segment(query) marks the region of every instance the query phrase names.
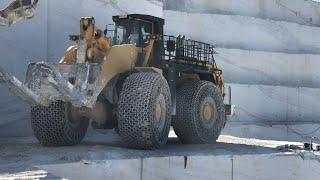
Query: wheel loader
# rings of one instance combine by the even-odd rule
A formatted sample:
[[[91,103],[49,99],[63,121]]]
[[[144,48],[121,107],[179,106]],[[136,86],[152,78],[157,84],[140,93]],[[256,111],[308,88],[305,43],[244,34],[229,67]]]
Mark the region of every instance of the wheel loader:
[[[70,35],[70,40],[74,42],[74,46],[69,47],[60,61],[56,63],[40,62],[29,64],[25,82],[23,83],[0,67],[0,82],[4,83],[15,94],[31,105],[31,124],[36,137],[43,146],[61,146],[74,145],[80,143],[85,135],[90,123],[94,129],[116,129],[122,139],[129,148],[144,149],[157,149],[166,144],[171,125],[182,143],[191,144],[214,143],[220,134],[226,122],[226,115],[231,114],[231,101],[225,105],[224,101],[231,93],[231,89],[225,89],[221,71],[214,60],[214,45],[187,39],[184,35],[170,36],[163,34],[164,20],[160,18],[141,14],[113,16],[114,28],[111,32],[107,29],[103,31],[96,28],[94,17],[83,17],[80,21],[80,35]]]

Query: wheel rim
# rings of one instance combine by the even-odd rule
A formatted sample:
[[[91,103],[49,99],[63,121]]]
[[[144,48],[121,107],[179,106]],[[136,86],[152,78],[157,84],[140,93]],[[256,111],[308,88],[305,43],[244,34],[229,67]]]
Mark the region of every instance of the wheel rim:
[[[211,97],[206,97],[201,103],[200,110],[201,120],[205,128],[209,129],[213,127],[217,119],[217,111],[216,104],[213,98]]]
[[[157,97],[156,101],[155,112],[155,118],[156,124],[159,130],[162,130],[165,124],[166,114],[166,105],[165,98],[163,94],[161,94]]]

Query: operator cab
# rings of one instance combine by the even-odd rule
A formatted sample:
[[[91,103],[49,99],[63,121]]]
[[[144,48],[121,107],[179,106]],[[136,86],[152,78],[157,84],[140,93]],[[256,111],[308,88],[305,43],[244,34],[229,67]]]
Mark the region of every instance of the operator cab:
[[[163,28],[164,20],[153,16],[136,14],[131,14],[129,15],[117,16],[113,16],[113,20],[115,24],[115,28],[113,38],[113,45],[132,44],[137,46],[138,47],[146,47],[149,43],[149,41],[150,37],[154,37],[163,34]]]

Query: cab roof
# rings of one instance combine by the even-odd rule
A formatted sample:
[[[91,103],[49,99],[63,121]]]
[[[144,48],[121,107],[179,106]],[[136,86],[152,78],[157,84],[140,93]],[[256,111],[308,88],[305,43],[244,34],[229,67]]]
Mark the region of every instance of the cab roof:
[[[120,21],[122,19],[137,19],[146,20],[159,25],[159,26],[163,26],[164,24],[164,19],[157,17],[149,15],[141,14],[126,14],[128,15],[123,15],[113,16],[113,21],[116,22]]]

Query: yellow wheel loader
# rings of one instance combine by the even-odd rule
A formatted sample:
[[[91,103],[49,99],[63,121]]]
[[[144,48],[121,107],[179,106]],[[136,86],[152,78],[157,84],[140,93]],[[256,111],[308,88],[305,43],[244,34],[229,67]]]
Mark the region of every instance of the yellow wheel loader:
[[[226,96],[222,75],[222,70],[217,67],[214,58],[215,51],[212,45],[197,41],[187,39],[183,36],[168,36],[163,34],[164,20],[153,16],[137,14],[132,14],[121,16],[113,16],[114,28],[111,39],[106,38],[107,30],[103,31],[95,27],[95,19],[91,17],[80,18],[80,35],[70,35],[70,39],[75,42],[73,46],[69,47],[64,56],[59,63],[49,63],[45,62],[31,63],[28,67],[25,83],[21,83],[18,79],[0,68],[0,82],[5,83],[13,93],[31,104],[31,121],[34,134],[43,146],[60,146],[79,144],[84,137],[90,122],[94,129],[111,129],[115,128],[128,147],[140,149],[156,149],[166,144],[171,125],[182,143],[214,143],[220,134],[226,122],[226,116],[232,112],[230,104],[223,104]]]

